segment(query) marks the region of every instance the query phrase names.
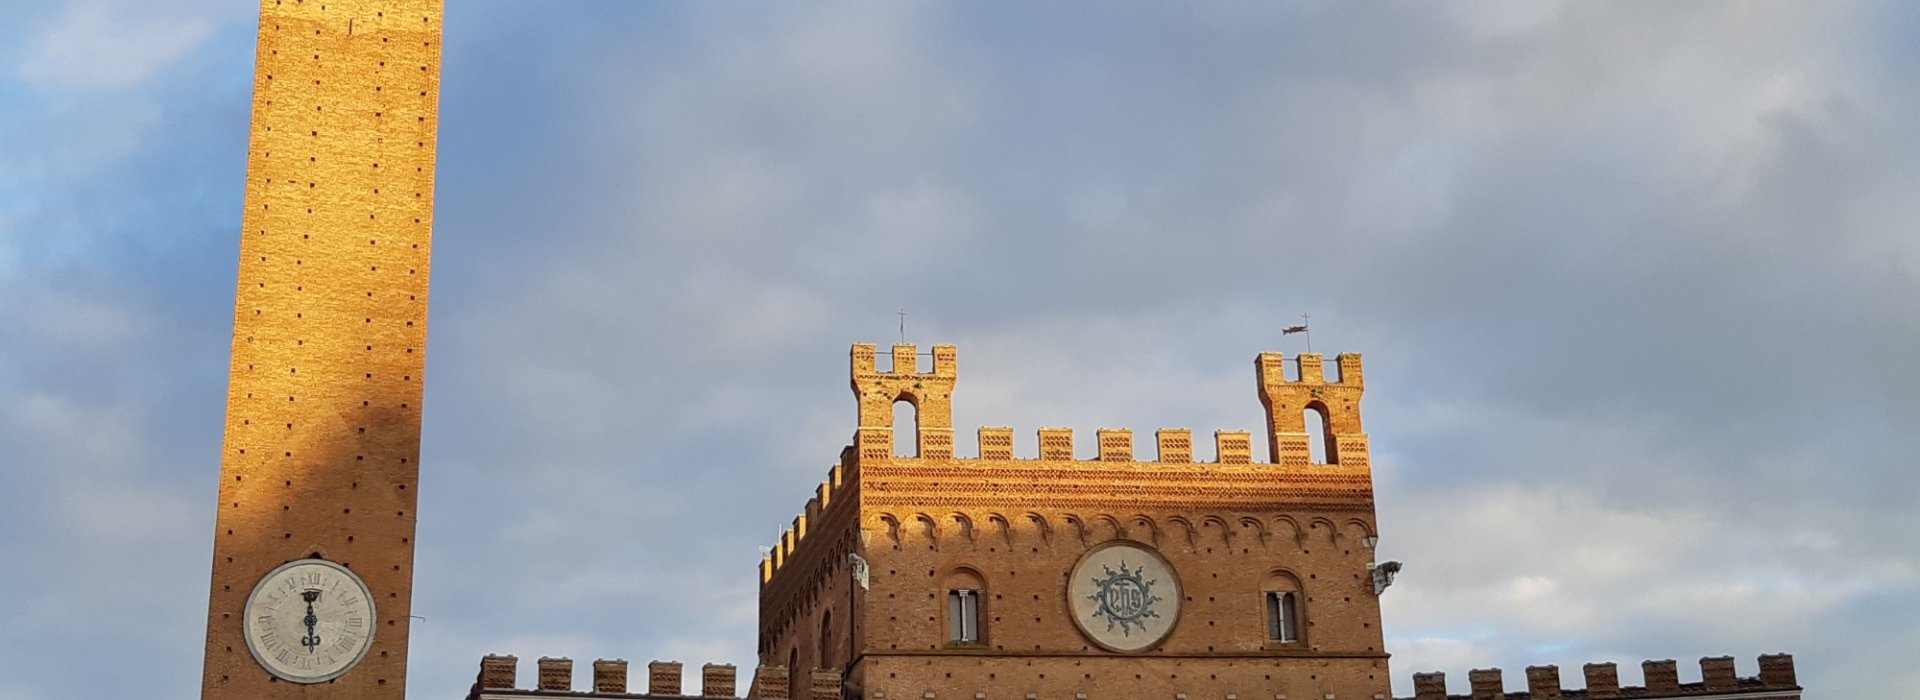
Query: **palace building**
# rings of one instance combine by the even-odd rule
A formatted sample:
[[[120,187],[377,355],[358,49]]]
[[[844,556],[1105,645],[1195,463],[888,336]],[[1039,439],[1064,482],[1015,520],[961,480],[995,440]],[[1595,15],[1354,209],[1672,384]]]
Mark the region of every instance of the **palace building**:
[[[950,414],[958,364],[953,346],[935,346],[930,371],[918,371],[914,345],[894,346],[889,370],[878,369],[873,345],[853,346],[851,380],[859,409],[853,443],[762,569],[760,663],[842,671],[849,689],[862,697],[995,696],[1141,693],[1160,697],[1225,689],[1366,698],[1387,693],[1388,680],[1369,550],[1375,530],[1367,441],[1360,422],[1360,356],[1341,355],[1337,381],[1325,380],[1320,355],[1302,356],[1297,378],[1287,378],[1280,354],[1261,355],[1256,364],[1269,447],[1280,463],[1255,463],[1248,432],[1214,432],[1213,462],[1197,462],[1190,430],[1156,430],[1150,459],[1138,457],[1131,430],[1099,430],[1092,460],[1079,458],[1071,429],[1039,429],[1037,459],[1016,459],[1012,428],[980,428],[977,458],[956,458]],[[1305,414],[1314,412],[1324,423],[1325,464],[1310,464]],[[916,456],[894,457],[895,430],[912,430]],[[918,425],[892,425],[896,401],[913,403]]]
[[[1216,430],[1209,461],[1198,460],[1191,430],[1155,430],[1149,458],[1140,457],[1129,429],[1098,430],[1091,460],[1080,458],[1071,429],[1041,428],[1037,435],[1037,459],[1017,458],[1012,428],[979,428],[977,457],[956,457],[951,410],[959,370],[954,346],[935,346],[923,371],[915,345],[894,345],[884,369],[874,345],[860,344],[851,349],[850,378],[858,409],[851,443],[761,567],[759,663],[753,690],[817,698],[816,687],[861,698],[1084,697],[1271,696],[1385,698],[1389,685],[1371,547],[1376,533],[1367,438],[1361,427],[1362,365],[1359,355],[1339,355],[1330,380],[1321,355],[1262,354],[1254,364],[1274,463],[1255,463],[1251,433]],[[895,457],[895,431],[911,431],[914,456]],[[913,404],[916,425],[893,425],[897,402]],[[477,695],[486,698],[499,675],[481,678]],[[1310,439],[1318,439],[1324,463],[1313,463]],[[1309,435],[1309,414],[1325,431]]]
[[[1100,429],[1084,460],[1069,428],[1039,428],[1036,458],[1017,458],[1012,428],[977,428],[977,457],[956,457],[951,411],[959,364],[954,346],[935,346],[925,369],[915,345],[895,345],[885,369],[873,345],[859,344],[850,351],[850,379],[858,410],[852,441],[760,567],[759,664],[744,692],[751,698],[912,700],[1009,698],[1079,700],[1106,698],[1384,700],[1390,685],[1378,600],[1399,564],[1373,561],[1377,536],[1368,441],[1360,420],[1364,378],[1360,355],[1259,355],[1253,363],[1271,462],[1255,462],[1251,433],[1215,431],[1210,462],[1199,459],[1188,429],[1156,429],[1149,459],[1142,459],[1130,429]],[[1622,687],[1614,664],[1588,664],[1585,689],[1563,689],[1555,666],[1527,668],[1528,693],[1506,694],[1499,669],[1473,670],[1470,696],[1447,696],[1444,674],[1415,675],[1415,700],[1569,698],[1737,698],[1798,700],[1791,656],[1761,656],[1759,677],[1739,678],[1731,657],[1702,659],[1702,681],[1682,684],[1674,660],[1645,662],[1646,687]],[[629,685],[624,660],[596,660],[587,693],[574,692],[571,659],[541,658],[535,688],[517,689],[517,657],[488,656],[468,699],[735,697],[735,667],[703,666],[697,692],[687,687],[679,662],[649,663],[645,693]],[[895,456],[895,431],[911,431],[914,456]],[[915,425],[893,424],[898,402],[912,403]]]

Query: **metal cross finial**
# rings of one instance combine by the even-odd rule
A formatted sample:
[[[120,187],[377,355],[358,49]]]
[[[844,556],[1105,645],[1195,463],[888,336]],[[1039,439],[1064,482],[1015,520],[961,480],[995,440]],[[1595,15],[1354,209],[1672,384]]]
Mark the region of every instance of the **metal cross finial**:
[[[900,309],[897,314],[900,320],[899,323],[900,343],[904,346],[906,338],[904,329],[907,315],[904,309]]]

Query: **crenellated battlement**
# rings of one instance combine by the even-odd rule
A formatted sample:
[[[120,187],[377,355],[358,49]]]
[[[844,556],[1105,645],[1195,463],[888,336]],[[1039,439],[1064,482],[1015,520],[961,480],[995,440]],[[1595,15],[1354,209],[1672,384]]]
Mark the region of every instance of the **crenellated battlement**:
[[[519,658],[513,655],[490,655],[482,658],[478,676],[466,700],[502,700],[526,698],[619,698],[623,700],[646,698],[701,698],[708,699],[737,698],[738,679],[736,667],[730,664],[705,664],[701,669],[697,693],[688,693],[682,675],[683,665],[677,661],[653,661],[648,664],[645,688],[630,687],[627,661],[623,659],[600,659],[593,662],[590,677],[576,678],[571,658],[541,657],[536,664],[536,678],[532,688],[518,688]],[[744,698],[764,700],[840,700],[841,673],[837,671],[815,669],[811,671],[805,691],[795,698],[790,692],[789,671],[785,666],[763,666],[756,667]],[[575,690],[576,685],[583,685],[585,690]]]
[[[866,375],[884,375],[898,377],[955,377],[957,373],[957,351],[954,345],[935,345],[931,350],[934,371],[930,373],[919,372],[917,346],[913,344],[898,344],[891,348],[890,357],[892,364],[887,371],[881,372],[877,366],[877,346],[870,343],[859,343],[852,346],[851,354],[852,370],[856,378]]]
[[[858,473],[836,463],[815,487],[815,494],[788,527],[783,527],[780,536],[759,562],[762,639],[769,630],[791,624],[795,614],[816,600],[822,580],[836,572],[844,572],[848,564],[847,555],[851,550],[850,534],[859,527]],[[842,460],[852,460],[851,447],[842,452]]]
[[[1359,429],[1359,401],[1362,388],[1361,356],[1350,352],[1336,356],[1337,375],[1329,382],[1321,354],[1308,353],[1294,358],[1296,372],[1289,376],[1286,355],[1262,352],[1256,360],[1256,378],[1269,426],[1269,461],[1257,463],[1251,431],[1215,430],[1210,462],[1196,449],[1192,429],[1163,427],[1155,431],[1151,458],[1137,454],[1133,429],[1101,428],[1096,431],[1092,453],[1083,457],[1072,427],[1041,427],[1034,432],[1033,458],[1016,456],[1021,443],[1010,426],[980,427],[976,433],[976,457],[956,457],[950,402],[957,379],[957,351],[953,345],[933,345],[931,371],[920,371],[918,346],[899,344],[891,347],[891,367],[881,372],[876,344],[860,343],[850,349],[850,383],[859,404],[855,437],[829,475],[761,563],[761,585],[772,584],[808,538],[808,531],[840,503],[843,475],[878,470],[894,476],[877,485],[881,490],[911,487],[914,477],[898,477],[896,471],[952,468],[951,476],[971,477],[985,470],[1012,476],[1016,471],[1070,489],[1073,479],[1092,478],[1110,481],[1119,477],[1110,470],[1126,470],[1127,478],[1202,483],[1231,476],[1221,468],[1276,470],[1261,483],[1294,493],[1309,489],[1331,499],[1371,504],[1371,480],[1367,438]],[[1327,463],[1313,462],[1305,413],[1320,412]],[[915,457],[895,457],[894,430],[915,430]],[[915,426],[893,426],[893,406],[902,400],[915,406]],[[1251,497],[1263,497],[1236,482],[1230,489]],[[928,482],[935,488],[955,488],[945,477]]]
[[[829,468],[827,476],[815,487],[815,496],[807,501],[802,512],[797,514],[789,526],[782,529],[781,536],[760,561],[760,581],[763,586],[771,583],[776,573],[782,570],[807,539],[810,531],[815,523],[826,522],[827,518],[850,506],[838,506],[843,500],[840,495],[843,490],[845,469],[838,463]]]
[[[952,445],[944,445],[949,453],[940,457],[900,457],[891,455],[891,432],[883,428],[874,431],[870,452],[855,447],[860,458],[850,461],[855,465],[881,463],[907,463],[1042,462],[1099,464],[1174,465],[1205,464],[1275,464],[1256,460],[1250,430],[1214,430],[1212,460],[1201,459],[1206,455],[1196,452],[1191,428],[1160,428],[1155,430],[1150,455],[1143,456],[1138,453],[1134,438],[1135,430],[1128,428],[1098,428],[1092,448],[1087,455],[1074,427],[1043,427],[1035,430],[1032,444],[1019,439],[1012,427],[994,426],[976,429],[976,457],[951,455]],[[1343,466],[1366,468],[1368,463],[1358,457],[1365,451],[1364,435],[1334,435],[1336,442],[1347,445],[1347,460],[1336,465],[1302,459],[1292,466],[1330,467]],[[1015,453],[1026,445],[1037,445],[1035,456],[1021,457]],[[1299,433],[1303,441],[1307,433]]]
[[[955,457],[948,460],[957,463],[990,462],[1044,462],[1087,463],[1091,465],[1152,464],[1185,465],[1195,464],[1191,430],[1184,428],[1162,428],[1155,431],[1155,455],[1150,459],[1140,459],[1135,451],[1134,431],[1126,428],[1101,428],[1096,431],[1096,452],[1089,460],[1078,457],[1074,429],[1062,427],[1039,428],[1035,435],[1039,455],[1030,459],[1015,457],[1016,441],[1012,427],[984,427],[977,430],[978,458]],[[1215,431],[1215,464],[1252,464],[1251,434],[1246,431]]]
[[[1012,427],[980,427],[976,458],[955,457],[950,403],[957,380],[957,351],[953,345],[935,345],[931,372],[919,371],[917,346],[903,343],[892,348],[892,367],[884,373],[878,369],[877,345],[862,343],[851,347],[851,385],[859,403],[852,464],[909,459],[951,461],[1017,461]],[[1323,464],[1370,468],[1369,444],[1360,424],[1359,403],[1364,388],[1361,355],[1346,352],[1336,357],[1337,376],[1329,382],[1322,354],[1308,353],[1294,358],[1295,372],[1289,377],[1284,353],[1261,353],[1256,360],[1256,377],[1269,428],[1268,463],[1293,466],[1315,465],[1309,440],[1324,439]],[[1037,430],[1037,461],[1053,462],[1143,463],[1194,464],[1190,432],[1185,429],[1159,429],[1156,459],[1143,460],[1134,455],[1130,429],[1104,427],[1098,431],[1095,452],[1084,460],[1076,452],[1072,428],[1046,428]],[[1255,464],[1250,434],[1224,429],[1215,433],[1215,464]],[[908,428],[893,425],[893,405],[905,401],[915,406],[915,455],[902,458],[894,456],[894,431]],[[1306,417],[1310,411],[1319,415],[1320,435],[1311,434]]]
[[[1413,677],[1414,695],[1409,700],[1556,700],[1567,697],[1580,697],[1601,700],[1624,698],[1655,700],[1670,698],[1739,698],[1755,700],[1798,700],[1802,689],[1797,683],[1792,655],[1772,654],[1758,657],[1758,676],[1738,677],[1733,656],[1705,657],[1700,659],[1701,681],[1684,683],[1679,680],[1678,665],[1674,660],[1649,660],[1642,663],[1644,687],[1620,686],[1617,664],[1612,662],[1584,664],[1584,688],[1563,688],[1558,666],[1531,666],[1526,669],[1527,690],[1522,693],[1506,692],[1502,671],[1498,668],[1470,670],[1468,694],[1448,694],[1445,674],[1440,672],[1416,673]]]
[[[1276,352],[1260,353],[1256,362],[1261,384],[1294,384],[1311,387],[1329,385],[1359,387],[1363,385],[1363,373],[1361,355],[1354,353],[1341,353],[1335,357],[1338,376],[1331,383],[1327,380],[1323,353],[1302,353],[1295,358],[1295,377],[1287,378],[1285,354]]]

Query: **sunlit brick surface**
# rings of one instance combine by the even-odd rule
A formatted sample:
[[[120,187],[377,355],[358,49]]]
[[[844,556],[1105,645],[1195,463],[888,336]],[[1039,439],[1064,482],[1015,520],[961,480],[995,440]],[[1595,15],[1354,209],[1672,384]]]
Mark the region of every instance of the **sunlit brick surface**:
[[[1255,361],[1255,377],[1268,418],[1269,461],[1257,461],[1249,431],[1213,430],[1212,461],[1197,460],[1190,429],[1156,429],[1153,457],[1140,455],[1131,430],[1110,427],[1078,441],[1070,428],[1037,428],[1028,438],[1001,427],[978,428],[978,457],[954,456],[950,415],[959,372],[955,347],[934,346],[928,366],[915,346],[894,346],[890,370],[878,367],[879,348],[857,344],[851,351],[851,384],[860,409],[852,443],[762,567],[759,652],[762,665],[843,670],[865,698],[1235,698],[1376,698],[1388,693],[1389,677],[1366,541],[1376,532],[1371,467],[1359,418],[1361,363],[1358,354],[1337,357],[1338,377],[1328,377],[1320,355],[1262,354]],[[1067,576],[1082,556],[1119,540],[1157,551],[1179,576],[1179,619],[1163,640],[1129,654],[1112,651],[1076,626]],[[981,589],[979,639],[969,643],[951,642],[947,590]],[[1296,592],[1302,620],[1294,640],[1269,640],[1265,592]],[[869,590],[854,586],[848,556],[856,553],[869,564]],[[894,431],[917,431],[913,456],[895,455]],[[894,425],[893,404],[912,401],[918,425]],[[1303,419],[1307,411],[1319,412],[1327,429],[1316,437]],[[786,689],[797,697],[806,691],[794,676]],[[1321,440],[1323,460],[1314,461],[1312,439]]]
[[[249,700],[281,698],[403,698],[413,557],[442,25],[441,0],[266,0],[262,5],[226,424],[202,698]],[[317,554],[347,565],[373,590],[379,616],[373,644],[363,663],[334,682],[308,686],[275,681],[251,657],[243,636],[242,607],[259,577],[285,561]]]

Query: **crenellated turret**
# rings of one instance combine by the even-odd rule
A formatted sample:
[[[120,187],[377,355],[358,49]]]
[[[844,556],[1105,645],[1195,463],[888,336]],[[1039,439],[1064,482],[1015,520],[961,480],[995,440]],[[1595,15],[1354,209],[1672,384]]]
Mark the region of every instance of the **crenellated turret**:
[[[1326,463],[1366,468],[1370,465],[1368,441],[1361,424],[1360,404],[1364,388],[1360,354],[1344,353],[1336,358],[1341,375],[1333,382],[1326,381],[1321,354],[1304,353],[1297,358],[1297,379],[1287,379],[1285,356],[1281,353],[1262,353],[1256,361],[1261,400],[1266,410],[1268,421],[1269,453],[1272,461],[1283,465],[1302,466],[1313,463],[1306,415],[1309,411],[1318,414],[1324,434],[1320,436]]]
[[[893,452],[893,406],[899,402],[907,402],[915,408],[916,456],[927,459],[952,458],[953,436],[951,417],[951,396],[957,375],[957,353],[953,345],[936,345],[933,349],[933,372],[918,372],[916,346],[909,344],[894,345],[892,349],[892,367],[884,372],[877,370],[877,346],[863,343],[854,345],[851,351],[851,386],[858,400],[858,417],[855,445],[862,459],[887,459]]]

